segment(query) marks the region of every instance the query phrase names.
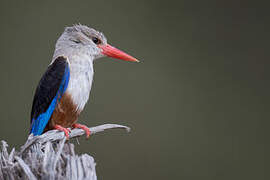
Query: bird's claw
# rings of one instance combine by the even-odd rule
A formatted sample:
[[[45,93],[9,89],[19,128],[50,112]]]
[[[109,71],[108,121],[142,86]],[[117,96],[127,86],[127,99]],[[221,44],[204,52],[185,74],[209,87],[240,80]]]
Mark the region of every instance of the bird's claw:
[[[87,139],[88,138],[89,138],[91,133],[88,127],[84,125],[76,123],[72,125],[73,128],[77,128],[82,129],[85,131]]]
[[[67,128],[65,128],[59,125],[55,125],[54,128],[55,129],[60,130],[58,131],[63,131],[64,132],[67,139],[69,139],[69,133],[71,133],[71,130]]]

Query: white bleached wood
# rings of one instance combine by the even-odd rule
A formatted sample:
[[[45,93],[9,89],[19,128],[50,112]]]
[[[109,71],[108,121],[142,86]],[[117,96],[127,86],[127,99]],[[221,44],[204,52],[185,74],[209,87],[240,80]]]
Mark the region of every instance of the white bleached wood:
[[[20,152],[16,152],[14,148],[8,154],[8,145],[5,141],[1,141],[0,156],[0,179],[11,180],[23,180],[27,179],[32,180],[38,179],[45,180],[49,179],[50,180],[56,179],[57,180],[77,180],[75,179],[84,180],[97,180],[96,172],[95,168],[96,164],[93,157],[87,154],[77,155],[74,149],[75,146],[65,139],[64,133],[56,130],[49,131],[40,136],[29,136],[27,141],[21,148]],[[115,124],[106,124],[89,128],[92,135],[98,132],[101,132],[107,129],[118,128],[126,129],[127,131],[131,130],[128,127]],[[80,129],[72,129],[71,131],[70,138],[79,137],[86,133]]]
[[[36,178],[32,172],[29,167],[20,157],[16,156],[15,157],[15,158],[25,173],[25,175],[26,175],[28,179],[32,180],[36,180]]]
[[[22,147],[20,153],[21,155],[28,147],[37,142],[42,143],[44,143],[48,141],[53,142],[65,138],[64,132],[61,132],[57,130],[52,130],[45,133],[40,136],[34,136],[34,137],[31,135],[29,136],[27,142]],[[126,126],[115,124],[103,124],[105,125],[101,125],[94,127],[89,128],[91,135],[92,135],[96,133],[101,132],[107,129],[111,129],[116,128],[126,129],[129,133],[130,129],[130,128]],[[72,129],[70,134],[69,135],[70,138],[78,137],[84,135],[85,133],[85,131],[81,129]]]

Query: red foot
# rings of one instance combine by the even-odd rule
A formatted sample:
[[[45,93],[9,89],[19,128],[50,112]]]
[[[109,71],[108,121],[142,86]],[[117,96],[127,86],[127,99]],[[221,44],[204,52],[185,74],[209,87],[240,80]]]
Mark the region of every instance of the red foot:
[[[84,125],[76,123],[72,125],[73,128],[77,128],[82,129],[85,131],[87,139],[88,138],[89,138],[91,133],[88,127]]]
[[[63,131],[64,132],[67,139],[69,139],[69,134],[71,131],[71,130],[63,127],[59,125],[55,125],[54,128],[55,129],[60,130],[58,131]]]

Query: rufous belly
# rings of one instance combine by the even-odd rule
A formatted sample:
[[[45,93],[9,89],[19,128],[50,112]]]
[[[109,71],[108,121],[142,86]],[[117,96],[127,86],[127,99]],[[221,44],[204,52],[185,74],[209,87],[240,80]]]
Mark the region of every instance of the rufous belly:
[[[70,95],[66,92],[67,93],[64,93],[60,101],[57,105],[44,131],[47,131],[53,129],[55,125],[59,125],[66,128],[71,127],[78,119],[80,112],[77,108],[75,104],[74,104]]]

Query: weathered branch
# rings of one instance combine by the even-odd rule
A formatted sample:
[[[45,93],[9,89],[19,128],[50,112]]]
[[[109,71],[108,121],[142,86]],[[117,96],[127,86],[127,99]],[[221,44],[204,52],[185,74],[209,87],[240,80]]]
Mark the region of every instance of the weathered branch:
[[[65,133],[55,130],[52,131],[49,131],[40,136],[29,136],[26,142],[21,148],[20,152],[16,152],[14,147],[9,154],[7,150],[8,144],[4,141],[2,141],[2,147],[0,151],[0,179],[14,180],[15,179],[54,179],[62,180],[67,179],[82,179],[97,180],[94,158],[87,154],[77,155],[75,154],[74,145],[66,141]],[[107,129],[118,128],[126,129],[128,131],[131,129],[127,127],[115,124],[105,124],[98,126],[89,128],[91,135],[103,131]],[[72,129],[70,135],[70,139],[84,135],[84,131],[80,129]]]
[[[52,130],[45,133],[40,136],[34,136],[30,135],[28,138],[28,139],[25,144],[21,148],[20,154],[22,154],[27,148],[33,144],[38,142],[40,143],[44,143],[49,141],[52,142],[60,140],[66,138],[64,134],[64,132],[61,132],[57,130]],[[128,133],[130,130],[130,128],[126,126],[115,124],[103,124],[105,125],[101,125],[94,127],[89,128],[91,135],[98,133],[108,129],[118,128],[125,129],[126,129]],[[72,139],[72,138],[81,136],[85,134],[85,131],[81,129],[72,129],[70,135],[69,133],[69,138]]]

